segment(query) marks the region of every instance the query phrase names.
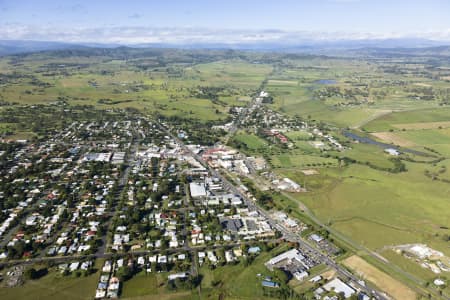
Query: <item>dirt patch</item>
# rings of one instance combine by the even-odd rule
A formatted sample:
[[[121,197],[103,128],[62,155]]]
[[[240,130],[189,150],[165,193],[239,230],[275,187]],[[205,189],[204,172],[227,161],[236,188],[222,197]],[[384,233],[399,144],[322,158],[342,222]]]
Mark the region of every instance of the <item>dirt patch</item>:
[[[393,124],[392,126],[399,129],[413,130],[428,129],[449,128],[450,126],[450,121],[442,121],[440,122],[425,122],[413,123]]]
[[[320,173],[316,170],[312,169],[307,169],[305,170],[301,170],[302,173],[307,176],[314,175],[316,175]]]
[[[432,85],[424,83],[414,83],[413,85],[417,86],[426,87],[431,87]]]
[[[394,298],[399,300],[416,299],[416,293],[406,286],[400,282],[383,272],[374,267],[358,256],[355,255],[348,258],[343,261],[344,265],[355,271],[365,279],[371,282],[381,289],[386,292]]]
[[[280,80],[270,80],[269,79],[268,84],[281,85],[296,85],[299,83],[296,81]]]
[[[376,132],[371,134],[384,142],[388,143],[392,143],[399,146],[404,147],[412,147],[416,145],[413,142],[401,137],[395,133],[389,132]]]
[[[328,280],[330,280],[334,278],[336,274],[336,271],[332,269],[330,270],[329,270],[321,274],[322,277]]]

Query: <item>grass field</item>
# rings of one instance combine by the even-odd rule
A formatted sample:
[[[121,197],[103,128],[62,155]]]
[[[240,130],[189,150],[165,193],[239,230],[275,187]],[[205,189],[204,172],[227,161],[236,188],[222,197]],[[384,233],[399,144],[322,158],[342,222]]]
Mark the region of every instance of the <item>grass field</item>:
[[[398,132],[398,136],[403,139],[408,140],[415,144],[419,145],[428,146],[443,144],[446,145],[450,144],[450,129],[436,129],[418,130],[414,130]]]
[[[331,152],[331,153],[340,157],[346,157],[357,161],[364,164],[369,163],[378,167],[383,168],[389,168],[393,166],[393,163],[388,159],[390,158],[388,154],[384,153],[383,149],[379,147],[375,147],[371,145],[359,143],[354,143],[356,144],[351,144],[351,148],[346,150],[342,152]]]
[[[393,143],[393,144],[418,150],[423,151],[424,147],[433,149],[439,152],[440,154],[448,157],[450,154],[450,128],[445,128],[441,129],[429,129],[396,131],[394,132],[376,132],[371,134],[385,143]]]
[[[399,129],[413,130],[428,129],[433,129],[446,128],[450,127],[450,121],[444,121],[442,122],[425,122],[411,123],[407,123],[393,124],[393,126]]]
[[[244,132],[239,132],[233,137],[235,140],[240,142],[244,144],[249,150],[253,151],[260,150],[268,146],[267,142],[261,138],[253,134],[249,134]]]
[[[99,276],[99,272],[90,275],[86,277],[81,277],[77,278],[73,276],[62,277],[56,270],[51,270],[49,274],[37,280],[29,280],[22,286],[11,288],[0,288],[0,299],[5,300],[30,299],[41,300],[58,300],[62,299],[73,300],[82,300],[93,299],[98,282]],[[96,266],[100,267],[102,263],[96,262]]]
[[[360,243],[372,249],[380,249],[387,245],[422,242],[448,253],[448,248],[440,236],[449,232],[441,227],[450,227],[450,221],[443,211],[447,211],[448,206],[445,195],[449,192],[448,184],[427,180],[423,175],[424,165],[408,163],[408,173],[392,174],[375,170],[365,166],[353,165],[344,169],[323,169],[320,175],[310,176],[305,179],[310,192],[297,197],[308,205],[323,221],[331,223],[333,227]],[[314,182],[316,176],[318,182]]]
[[[285,135],[292,140],[296,141],[303,140],[310,140],[312,136],[312,134],[306,131],[288,131],[290,132],[286,132]]]
[[[421,267],[418,263],[399,254],[390,249],[386,249],[380,253],[381,255],[389,261],[397,265],[402,269],[423,279],[429,282],[437,276],[431,270]]]
[[[242,263],[235,265],[229,265],[211,270],[205,266],[200,269],[200,273],[203,277],[202,286],[202,299],[219,299],[220,294],[227,299],[272,299],[268,297],[263,296],[263,290],[261,284],[261,278],[257,277],[258,273],[265,275],[270,275],[270,273],[264,265],[265,262],[271,258],[274,254],[288,249],[285,244],[274,249],[270,252],[264,252],[257,256],[250,266],[246,266]],[[220,282],[216,287],[212,285],[213,281]]]
[[[396,112],[382,116],[365,125],[363,128],[370,132],[376,132],[403,129],[403,128],[408,129],[420,129],[421,126],[424,130],[431,126],[435,126],[437,121],[442,124],[447,124],[450,120],[450,108],[446,107],[441,108],[425,109],[411,110],[413,111]]]
[[[343,264],[353,270],[361,276],[364,280],[368,280],[374,284],[378,287],[385,291],[395,299],[400,300],[412,300],[416,299],[417,295],[410,289],[398,281],[386,274],[377,269],[368,263],[358,256],[354,255],[344,260]]]
[[[271,161],[272,165],[276,168],[304,168],[314,166],[318,167],[323,166],[337,166],[337,160],[332,158],[328,158],[317,156],[312,155],[294,154],[280,154],[272,156]]]
[[[218,299],[221,295],[227,299],[272,299],[274,298],[264,296],[261,284],[261,278],[256,276],[259,273],[269,275],[269,271],[263,264],[275,254],[288,249],[287,245],[281,245],[268,252],[263,252],[255,258],[253,262],[247,266],[242,262],[235,265],[230,264],[214,269],[210,269],[205,265],[199,268],[199,272],[202,277],[201,286],[201,299]],[[191,291],[181,291],[171,292],[167,290],[164,284],[167,282],[167,274],[146,274],[143,271],[124,283],[121,298],[126,299],[141,300],[165,299],[169,300],[182,299],[200,299],[197,288]]]
[[[42,104],[55,102],[59,99],[69,100],[71,104],[84,105],[92,105],[104,109],[132,107],[142,111],[151,112],[157,111],[166,115],[177,115],[206,121],[224,119],[228,116],[228,111],[231,105],[245,105],[240,99],[247,99],[253,94],[273,67],[267,64],[253,64],[241,59],[229,59],[197,64],[178,64],[169,60],[168,68],[155,68],[148,70],[141,70],[132,66],[140,60],[103,60],[97,57],[79,56],[60,58],[47,56],[43,54],[36,54],[28,57],[24,57],[20,65],[11,66],[8,58],[0,59],[3,74],[13,69],[18,75],[27,75],[11,79],[9,84],[0,84],[0,99],[21,104]],[[201,90],[213,88],[218,100],[213,102],[210,97],[203,97]],[[70,63],[83,66],[82,68],[68,67],[58,69],[57,65],[65,66]],[[31,71],[33,78],[28,77]]]
[[[122,290],[121,298],[128,299],[168,299],[195,299],[197,295],[196,296],[196,291],[183,291],[171,292],[166,290],[165,284],[167,281],[167,274],[153,274],[155,273],[147,274],[143,271],[142,271],[129,280],[124,282]]]
[[[199,299],[196,295],[189,291],[184,291],[186,292],[180,292],[161,294],[148,295],[132,297],[126,297],[128,298],[121,297],[121,299],[134,300],[176,300],[191,299],[189,300]]]

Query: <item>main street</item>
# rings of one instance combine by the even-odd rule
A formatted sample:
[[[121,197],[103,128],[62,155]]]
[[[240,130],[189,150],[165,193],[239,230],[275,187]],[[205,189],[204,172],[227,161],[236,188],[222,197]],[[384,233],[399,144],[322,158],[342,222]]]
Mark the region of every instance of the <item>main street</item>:
[[[212,176],[216,177],[222,180],[224,187],[228,189],[243,199],[250,210],[256,211],[267,219],[272,227],[280,231],[287,240],[298,243],[298,244],[307,249],[319,257],[324,264],[336,270],[341,276],[350,280],[353,286],[378,299],[388,299],[383,293],[370,286],[361,284],[356,276],[337,263],[331,258],[325,255],[319,250],[311,245],[299,235],[293,232],[278,221],[273,219],[266,210],[260,207],[254,202],[251,200],[231,183],[219,172],[204,161],[202,157],[196,154],[186,146],[183,142],[170,132],[170,130],[161,124],[158,124],[161,130],[165,132],[169,136],[183,149],[192,156],[207,169],[208,169]]]

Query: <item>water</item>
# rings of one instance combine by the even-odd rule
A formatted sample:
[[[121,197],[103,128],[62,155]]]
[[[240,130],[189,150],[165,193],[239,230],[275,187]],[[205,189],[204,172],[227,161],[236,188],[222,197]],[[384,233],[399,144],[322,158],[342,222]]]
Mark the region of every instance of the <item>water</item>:
[[[391,144],[382,143],[365,136],[360,136],[354,133],[347,131],[343,131],[343,135],[347,137],[357,141],[361,143],[369,144],[378,146],[384,149],[395,149],[401,152],[411,153],[412,154],[424,156],[430,156],[429,154],[422,152],[406,148],[401,148],[397,146],[395,146]]]
[[[322,79],[314,81],[315,84],[321,84],[325,85],[336,84],[337,82],[336,80],[326,79]]]

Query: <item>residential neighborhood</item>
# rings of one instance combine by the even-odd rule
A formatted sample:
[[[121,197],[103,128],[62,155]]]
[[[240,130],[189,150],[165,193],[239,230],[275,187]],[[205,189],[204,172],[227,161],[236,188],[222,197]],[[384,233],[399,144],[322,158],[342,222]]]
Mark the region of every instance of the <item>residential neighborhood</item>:
[[[280,211],[269,213],[259,207],[255,187],[248,182],[267,168],[265,160],[248,156],[229,146],[186,145],[181,141],[187,134],[172,135],[163,124],[147,118],[134,116],[120,120],[74,122],[48,140],[37,143],[22,141],[3,154],[11,159],[2,172],[4,188],[0,195],[4,202],[0,229],[1,241],[0,263],[35,261],[40,262],[52,261],[61,276],[85,276],[99,271],[98,284],[93,297],[99,299],[120,297],[123,285],[136,274],[166,274],[168,287],[177,289],[195,286],[199,270],[204,267],[215,268],[250,260],[264,252],[265,243],[283,244],[295,242],[297,247],[270,259],[266,264],[268,271],[282,270],[298,283],[320,276],[312,270],[320,265],[329,265],[323,258],[324,252],[331,257],[339,255],[340,249],[311,229],[308,225]],[[367,289],[363,286],[349,287],[335,276],[334,280],[325,285],[315,293],[317,299],[330,292],[347,298],[355,293]],[[270,183],[272,189],[293,192],[305,192],[299,184],[288,178],[280,178],[272,173]],[[286,284],[268,276],[261,277],[261,289],[279,289]]]

